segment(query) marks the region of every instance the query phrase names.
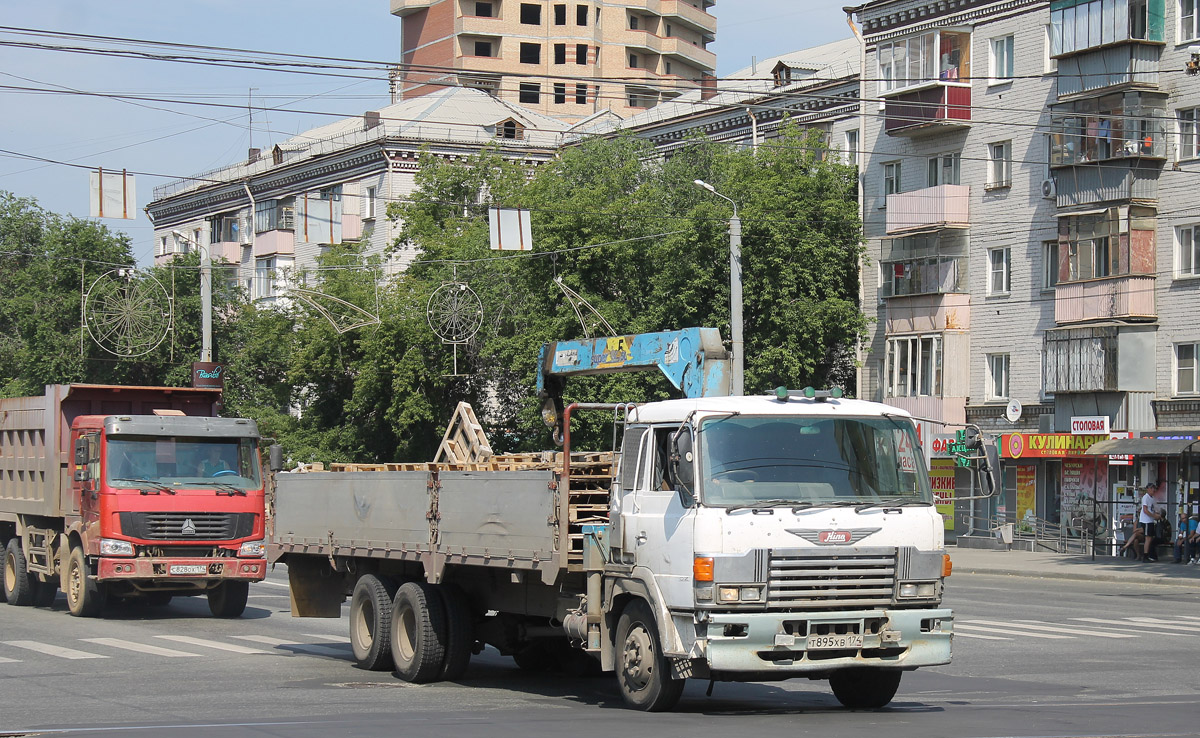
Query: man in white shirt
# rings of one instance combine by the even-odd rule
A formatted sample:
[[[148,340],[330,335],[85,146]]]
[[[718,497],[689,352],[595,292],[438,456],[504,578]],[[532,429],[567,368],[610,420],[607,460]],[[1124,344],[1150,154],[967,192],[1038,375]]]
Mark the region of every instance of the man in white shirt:
[[[1139,524],[1144,534],[1144,542],[1143,561],[1157,561],[1157,554],[1153,553],[1155,546],[1156,522],[1162,518],[1162,514],[1155,509],[1157,504],[1154,495],[1157,488],[1155,483],[1146,484],[1145,490],[1140,502],[1139,519]]]

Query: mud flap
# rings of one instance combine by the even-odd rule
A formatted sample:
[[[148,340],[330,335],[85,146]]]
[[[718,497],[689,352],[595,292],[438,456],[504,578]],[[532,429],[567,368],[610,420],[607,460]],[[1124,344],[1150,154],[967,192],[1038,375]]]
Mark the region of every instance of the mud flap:
[[[288,567],[291,611],[293,617],[339,618],[341,614],[341,604],[346,600],[343,576],[331,568],[327,560],[322,558],[309,558],[289,557],[286,563]]]

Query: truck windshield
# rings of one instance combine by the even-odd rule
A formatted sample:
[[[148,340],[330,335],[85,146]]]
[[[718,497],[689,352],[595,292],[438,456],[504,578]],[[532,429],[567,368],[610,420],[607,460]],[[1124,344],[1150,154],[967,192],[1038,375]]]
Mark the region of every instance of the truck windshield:
[[[744,416],[710,418],[702,423],[700,435],[700,470],[702,503],[720,507],[746,506],[761,502],[816,504],[859,504],[883,501],[930,503],[932,499],[928,478],[912,422],[882,417],[816,417]]]
[[[107,481],[110,486],[130,488],[152,487],[156,484],[175,488],[204,487],[245,490],[262,488],[256,443],[253,439],[134,436],[110,436],[107,440]]]

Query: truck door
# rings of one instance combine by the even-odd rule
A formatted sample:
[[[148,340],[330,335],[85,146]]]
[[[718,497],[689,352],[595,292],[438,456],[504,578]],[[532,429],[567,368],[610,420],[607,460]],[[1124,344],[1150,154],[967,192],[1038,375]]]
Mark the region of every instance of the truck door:
[[[692,586],[694,507],[686,507],[671,473],[668,461],[671,435],[677,430],[677,426],[653,428],[643,448],[646,473],[639,477],[629,526],[634,539],[636,564],[647,568],[652,572],[669,606],[689,607],[693,604]]]

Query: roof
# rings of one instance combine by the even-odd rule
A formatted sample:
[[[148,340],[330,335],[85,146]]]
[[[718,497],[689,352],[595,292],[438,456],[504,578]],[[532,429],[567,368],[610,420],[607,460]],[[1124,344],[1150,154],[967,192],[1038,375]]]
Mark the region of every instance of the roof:
[[[787,402],[780,402],[772,395],[765,395],[692,398],[649,403],[638,406],[630,412],[629,423],[681,423],[691,414],[704,415],[736,412],[745,415],[881,417],[885,415],[900,417],[909,417],[909,413],[893,406],[860,400],[846,399],[830,399],[822,401],[793,397]]]
[[[1095,443],[1086,450],[1085,454],[1092,455],[1176,456],[1182,454],[1185,450],[1200,453],[1200,440],[1194,439],[1129,438],[1103,441]]]

